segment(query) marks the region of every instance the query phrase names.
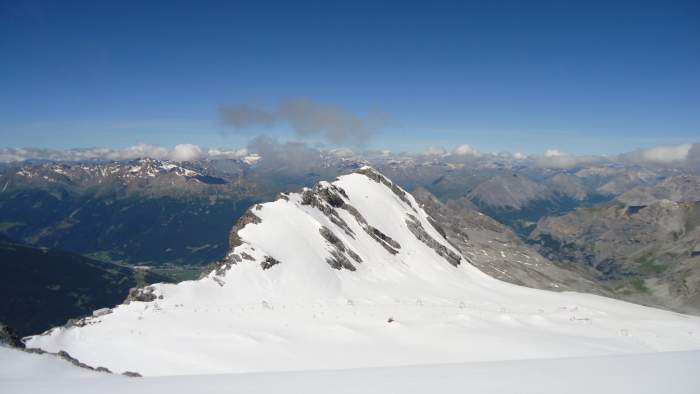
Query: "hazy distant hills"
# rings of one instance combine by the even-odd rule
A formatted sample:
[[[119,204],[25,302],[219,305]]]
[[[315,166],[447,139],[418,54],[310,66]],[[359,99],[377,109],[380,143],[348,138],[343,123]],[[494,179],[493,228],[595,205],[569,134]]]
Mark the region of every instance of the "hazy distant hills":
[[[121,261],[135,264],[146,263],[205,264],[222,256],[226,249],[226,234],[239,215],[255,200],[255,185],[241,180],[240,168],[230,169],[222,177],[213,172],[205,172],[192,165],[185,168],[179,165],[153,160],[145,159],[131,162],[98,164],[46,164],[22,167],[5,173],[0,179],[0,230],[11,237],[29,243],[49,247],[56,247],[108,261]]]
[[[564,216],[542,218],[529,238],[539,245],[540,251],[549,258],[560,262],[590,267],[602,281],[626,298],[696,313],[700,313],[700,176],[676,176],[667,179],[652,187],[636,188],[625,193],[610,202],[587,208],[580,208]]]

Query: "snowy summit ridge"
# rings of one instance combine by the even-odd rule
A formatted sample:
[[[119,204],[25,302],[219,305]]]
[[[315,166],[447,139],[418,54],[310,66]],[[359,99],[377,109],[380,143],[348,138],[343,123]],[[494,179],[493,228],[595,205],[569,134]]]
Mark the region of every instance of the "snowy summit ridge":
[[[550,292],[521,287],[495,280],[479,271],[446,240],[440,227],[408,193],[369,166],[331,182],[323,182],[297,193],[281,194],[277,201],[253,206],[231,230],[230,249],[225,259],[199,280],[172,284],[158,284],[133,292],[125,304],[82,320],[72,327],[57,328],[26,340],[27,346],[54,352],[64,350],[86,364],[106,367],[115,372],[136,371],[144,375],[160,375],[337,368],[598,355],[700,349],[700,319],[587,294]]]

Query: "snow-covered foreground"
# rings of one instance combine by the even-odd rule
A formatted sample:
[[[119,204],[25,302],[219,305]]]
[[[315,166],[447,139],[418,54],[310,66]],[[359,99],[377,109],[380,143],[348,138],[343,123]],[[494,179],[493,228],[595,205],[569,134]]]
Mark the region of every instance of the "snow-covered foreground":
[[[240,372],[331,369],[590,356],[700,349],[700,318],[650,308],[587,294],[550,292],[521,287],[498,281],[473,268],[443,237],[414,199],[368,168],[365,174],[345,175],[332,184],[321,183],[311,192],[295,194],[253,208],[237,232],[227,263],[201,280],[152,286],[152,300],[121,305],[110,314],[88,319],[80,326],[58,329],[29,339],[26,345],[56,352],[63,350],[88,365],[106,367],[115,372],[134,371],[146,375],[186,375]],[[531,379],[520,372],[508,379]],[[505,367],[530,365],[526,363],[501,363]],[[570,382],[571,387],[584,382]]]
[[[75,367],[60,360],[17,360],[15,351],[0,348],[0,390],[3,394],[48,393],[171,393],[281,393],[382,393],[428,393],[438,391],[442,393],[506,393],[569,394],[612,393],[656,394],[660,393],[693,394],[700,392],[700,375],[696,372],[700,361],[700,351],[525,361],[510,361],[342,370],[209,375],[133,378],[90,372],[80,375]],[[62,369],[64,376],[57,375],[57,371]],[[33,358],[38,356],[21,354]]]

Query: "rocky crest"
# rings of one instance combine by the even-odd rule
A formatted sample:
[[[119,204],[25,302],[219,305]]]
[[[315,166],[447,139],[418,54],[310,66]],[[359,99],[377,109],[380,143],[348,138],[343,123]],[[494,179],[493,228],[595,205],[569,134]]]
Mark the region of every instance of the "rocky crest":
[[[321,181],[311,188],[304,188],[300,193],[280,194],[278,199],[288,202],[292,199],[298,199],[301,206],[309,206],[319,211],[348,236],[354,239],[357,235],[339,213],[340,210],[347,212],[368,235],[390,254],[395,255],[401,250],[401,245],[389,235],[369,224],[368,220],[351,204],[347,192],[340,187],[329,182]],[[214,271],[219,277],[233,266],[246,260],[254,261],[258,260],[249,253],[239,249],[245,242],[238,233],[249,224],[260,224],[263,220],[254,213],[263,206],[257,204],[246,212],[233,227],[229,236],[230,251],[225,258],[203,273],[203,277]],[[341,239],[329,228],[322,226],[318,231],[331,248],[330,255],[326,261],[332,269],[355,271],[356,265],[364,262],[359,254],[345,245]],[[413,214],[408,214],[405,221],[408,228],[418,240],[428,246],[453,266],[458,266],[464,258],[437,241],[427,233],[418,219]],[[417,212],[413,202],[408,196],[407,192],[371,167],[362,167],[354,172],[385,186],[413,211]],[[270,256],[266,256],[260,264],[263,269],[270,269],[281,262]],[[440,234],[444,234],[437,221],[428,217],[429,222]]]

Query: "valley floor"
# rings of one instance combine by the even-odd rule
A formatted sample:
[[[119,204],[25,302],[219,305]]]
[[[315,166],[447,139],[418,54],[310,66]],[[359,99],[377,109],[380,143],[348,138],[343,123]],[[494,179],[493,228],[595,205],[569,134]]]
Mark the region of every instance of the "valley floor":
[[[22,393],[147,393],[216,393],[225,392],[248,393],[373,393],[425,393],[438,391],[442,393],[612,393],[657,393],[694,394],[700,392],[700,375],[696,372],[700,361],[700,351],[676,352],[595,357],[489,362],[319,371],[270,372],[235,374],[173,376],[131,378],[82,370],[49,355],[33,355],[0,347],[0,391],[5,394]]]

